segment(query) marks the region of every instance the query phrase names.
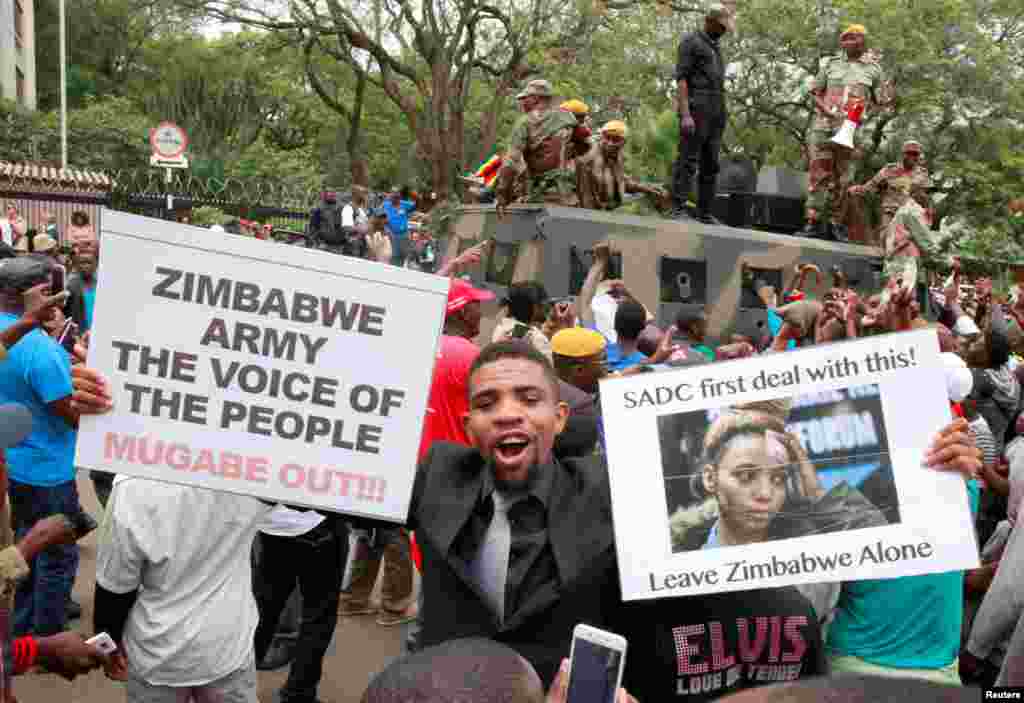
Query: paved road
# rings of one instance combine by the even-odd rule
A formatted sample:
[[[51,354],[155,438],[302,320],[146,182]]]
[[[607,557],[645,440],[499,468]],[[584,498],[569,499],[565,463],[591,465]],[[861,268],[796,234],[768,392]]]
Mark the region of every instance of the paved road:
[[[399,652],[401,628],[377,627],[372,617],[340,618],[334,639],[326,657],[324,677],[319,690],[319,699],[325,703],[353,703],[358,701],[370,678]],[[18,677],[15,681],[15,693],[20,703],[123,703],[125,697],[121,685],[110,681],[99,671],[69,683],[54,675],[34,675]],[[91,635],[96,546],[95,533],[81,543],[81,561],[73,596],[84,608],[83,618],[71,624],[72,628]],[[286,678],[287,670],[259,674],[261,703],[275,703],[274,694]],[[100,516],[100,508],[89,480],[79,479],[82,504],[95,516]]]

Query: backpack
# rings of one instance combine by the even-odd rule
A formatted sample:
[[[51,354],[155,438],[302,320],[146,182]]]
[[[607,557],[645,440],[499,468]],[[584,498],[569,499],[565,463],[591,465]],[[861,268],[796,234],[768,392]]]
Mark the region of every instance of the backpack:
[[[333,204],[325,204],[321,211],[321,216],[319,219],[319,230],[316,234],[321,241],[327,244],[335,246],[343,246],[346,242],[348,237],[342,224],[342,210],[344,205],[340,203]]]

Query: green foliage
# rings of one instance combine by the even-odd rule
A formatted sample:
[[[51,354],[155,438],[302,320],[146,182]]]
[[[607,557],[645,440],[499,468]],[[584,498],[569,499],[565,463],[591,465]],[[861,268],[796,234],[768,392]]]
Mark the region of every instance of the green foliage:
[[[667,15],[663,4],[621,0],[528,0],[499,6],[509,22],[486,20],[474,26],[474,44],[461,44],[415,12],[399,12],[389,2],[327,3],[341,14],[325,15],[319,4],[228,0],[68,0],[71,164],[109,171],[147,166],[147,131],[163,118],[178,121],[191,136],[192,175],[220,179],[269,179],[302,188],[350,186],[354,166],[364,162],[373,188],[402,185],[439,190],[451,183],[451,174],[471,168],[502,146],[518,113],[512,94],[530,77],[548,78],[561,98],[587,101],[595,128],[611,119],[624,119],[630,127],[627,168],[632,177],[667,183],[678,145],[674,69],[680,34],[694,28],[703,2],[678,0]],[[837,53],[837,30],[853,20],[867,25],[869,46],[881,52],[884,71],[894,80],[897,99],[891,111],[874,113],[860,131],[865,148],[855,179],[861,183],[898,156],[904,138],[920,140],[937,186],[937,214],[964,222],[959,245],[965,253],[1008,257],[1024,239],[1021,225],[1005,216],[1008,199],[1024,196],[1024,123],[1024,20],[1017,0],[742,0],[737,32],[723,39],[723,53],[729,61],[729,123],[722,150],[748,156],[757,164],[805,168],[804,138],[812,116],[806,90],[823,56]],[[0,152],[6,159],[58,162],[60,143],[55,109],[58,95],[56,0],[36,0],[39,113],[28,115],[0,102]],[[249,14],[266,7],[266,28],[211,38],[195,32],[197,8],[214,4],[225,14]],[[466,0],[429,4],[428,8],[450,19],[469,6]],[[272,20],[275,10],[289,9],[298,27]],[[318,95],[306,74],[312,68],[328,98]],[[349,121],[358,98],[363,102],[357,124]],[[446,54],[456,44],[469,53]]]
[[[81,110],[70,111],[68,118],[68,147],[69,161],[74,167],[113,173],[122,168],[139,168],[148,165],[150,150],[148,143],[148,123],[145,116],[136,111],[131,102],[123,97],[98,100],[89,98]],[[12,103],[0,104],[0,149],[6,159],[13,161],[35,161],[60,166],[60,126],[58,113],[25,113],[14,107]]]
[[[218,208],[211,206],[202,206],[191,210],[190,216],[191,222],[194,226],[208,227],[212,225],[223,225],[232,218]]]

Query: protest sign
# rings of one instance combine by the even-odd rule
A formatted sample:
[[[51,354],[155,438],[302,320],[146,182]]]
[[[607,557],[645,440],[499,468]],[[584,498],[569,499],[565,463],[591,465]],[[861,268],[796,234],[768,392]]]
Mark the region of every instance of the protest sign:
[[[105,210],[102,221],[103,257],[99,273],[88,363],[108,378],[115,403],[111,414],[81,420],[77,466],[246,494],[271,500],[404,522],[412,492],[417,452],[447,296],[448,280],[391,266]]]
[[[935,331],[923,330],[803,349],[797,351],[602,381],[601,390],[616,540],[625,600],[667,597],[808,583],[880,578],[974,568],[979,562],[963,477],[923,467],[924,454],[934,435],[952,419]]]

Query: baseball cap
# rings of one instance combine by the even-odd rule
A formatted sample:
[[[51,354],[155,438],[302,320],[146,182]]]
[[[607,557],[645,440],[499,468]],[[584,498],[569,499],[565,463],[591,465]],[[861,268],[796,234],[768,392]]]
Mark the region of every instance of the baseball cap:
[[[972,336],[980,334],[980,330],[974,321],[968,315],[962,315],[957,319],[953,329],[954,334],[958,336]]]
[[[973,377],[964,360],[956,354],[951,352],[942,352],[940,358],[945,372],[948,398],[953,402],[960,402],[969,395],[973,387]]]
[[[553,93],[552,86],[547,80],[539,79],[530,81],[526,86],[516,97],[518,100],[530,96],[552,97]]]
[[[35,286],[48,280],[52,267],[52,263],[40,258],[27,256],[11,259],[7,259],[0,262],[0,289],[13,290],[23,292]]]
[[[923,149],[922,145],[918,142],[914,140],[909,140],[904,143],[902,148],[903,152],[912,151],[917,151],[918,153],[922,153]]]
[[[573,327],[558,331],[551,339],[552,353],[571,358],[584,358],[598,354],[606,348],[606,340],[599,332],[587,328]]]
[[[577,115],[584,115],[589,113],[589,108],[585,103],[578,99],[573,99],[563,102],[559,108]]]
[[[624,122],[620,120],[613,120],[606,123],[601,129],[602,134],[617,136],[623,138],[627,137],[628,131]]]
[[[862,35],[866,35],[866,27],[862,24],[850,24],[844,31],[843,29],[842,35],[852,35],[857,34]]]
[[[18,404],[5,404],[0,406],[0,450],[7,449],[20,443],[31,433],[33,421],[31,413],[23,406]]]
[[[41,253],[48,252],[58,248],[58,243],[54,238],[47,234],[37,234],[33,241],[34,251]]]
[[[462,279],[456,278],[451,280],[447,301],[446,311],[446,315],[454,313],[462,309],[469,304],[473,302],[483,302],[492,300],[496,297],[492,292],[485,290],[476,288],[470,283]]]

